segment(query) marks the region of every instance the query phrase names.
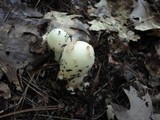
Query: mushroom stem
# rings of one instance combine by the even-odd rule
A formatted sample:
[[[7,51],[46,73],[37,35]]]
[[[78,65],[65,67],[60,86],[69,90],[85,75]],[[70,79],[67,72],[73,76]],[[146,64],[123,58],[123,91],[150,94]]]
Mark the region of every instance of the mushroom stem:
[[[74,78],[69,81],[68,82],[67,87],[66,85],[67,90],[71,91],[71,94],[75,94],[74,89],[78,89],[82,91],[85,87],[89,86],[89,83],[87,82],[84,83],[83,80],[86,75],[87,77],[87,74],[84,75],[79,77],[76,77]]]
[[[55,50],[54,54],[55,56],[55,60],[58,61],[59,61],[62,53],[60,52],[56,52]]]

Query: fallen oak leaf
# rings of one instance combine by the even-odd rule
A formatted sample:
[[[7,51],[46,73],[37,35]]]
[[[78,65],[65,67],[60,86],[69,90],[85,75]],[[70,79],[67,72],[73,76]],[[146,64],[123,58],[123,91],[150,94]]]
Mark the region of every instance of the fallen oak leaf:
[[[154,114],[152,103],[151,99],[148,93],[147,93],[141,98],[138,97],[138,93],[131,85],[130,87],[130,91],[129,91],[125,89],[124,90],[124,91],[126,94],[130,102],[130,108],[129,110],[127,109],[122,106],[112,103],[113,108],[116,116],[119,120],[151,120],[151,116],[153,120],[155,120],[154,117],[155,117]]]
[[[90,25],[89,29],[94,31],[98,31],[102,30],[107,32],[109,33],[113,32],[117,32],[120,40],[129,42],[130,41],[136,41],[141,38],[140,37],[140,36],[136,34],[126,25],[128,18],[128,17],[130,13],[130,6],[132,3],[132,1],[128,1],[128,2],[121,0],[118,3],[113,1],[100,0],[100,2],[94,5],[95,7],[90,6],[88,9],[89,16],[93,16],[96,17],[96,20],[95,18],[91,21],[88,21],[88,25],[89,23]]]
[[[131,14],[130,13],[130,18],[134,23],[135,29],[138,30],[144,31],[152,29],[160,29],[160,25],[159,21],[157,21],[155,17],[152,15],[152,11],[150,9],[148,2],[144,0],[139,0],[137,1],[133,0],[133,6],[134,8]]]
[[[36,37],[32,35],[25,35],[21,37],[17,38],[8,38],[8,37],[6,34],[5,36],[1,35],[4,36],[0,38],[0,42],[1,42],[3,47],[0,48],[0,63],[1,69],[6,75],[8,79],[11,83],[13,82],[16,87],[16,88],[18,91],[22,91],[22,90],[19,79],[18,80],[17,70],[21,69],[28,65],[31,61],[33,58],[32,53],[31,55],[29,48],[30,50],[30,40],[36,40]]]
[[[71,38],[75,40],[88,41],[90,40],[88,28],[89,27],[88,25],[83,23],[80,20],[76,19],[82,17],[83,16],[74,14],[70,15],[68,13],[62,12],[53,11],[46,13],[44,17],[44,19],[46,19],[51,20],[49,24],[47,30],[47,32],[43,37],[45,41],[45,37],[52,29],[56,28],[60,28],[66,31],[67,31],[67,32],[71,37]],[[75,29],[72,29],[73,28]]]

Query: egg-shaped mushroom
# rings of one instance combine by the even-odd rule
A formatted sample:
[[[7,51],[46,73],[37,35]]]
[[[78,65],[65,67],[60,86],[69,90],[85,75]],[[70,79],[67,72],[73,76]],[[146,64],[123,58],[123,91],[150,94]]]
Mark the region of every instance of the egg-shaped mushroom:
[[[76,41],[69,43],[64,49],[61,57],[60,64],[60,69],[58,77],[60,79],[69,79],[82,76],[88,73],[88,72],[91,68],[94,63],[95,59],[95,55],[93,47],[86,42],[82,41]]]
[[[54,29],[50,32],[49,33],[46,38],[48,45],[53,51],[54,49],[55,55],[55,60],[58,61],[59,61],[61,54],[64,48],[67,44],[71,42],[70,36],[69,36],[67,32],[66,33],[63,29],[57,28],[55,29]]]

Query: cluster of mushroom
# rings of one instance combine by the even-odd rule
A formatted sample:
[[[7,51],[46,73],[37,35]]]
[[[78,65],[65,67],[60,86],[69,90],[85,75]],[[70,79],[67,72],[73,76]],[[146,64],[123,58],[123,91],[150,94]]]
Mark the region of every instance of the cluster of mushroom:
[[[54,50],[55,54],[55,60],[59,62],[60,66],[60,70],[57,77],[61,80],[67,80],[67,89],[72,91],[74,94],[74,89],[78,89],[83,90],[83,88],[86,84],[83,82],[83,78],[87,75],[88,72],[91,68],[94,63],[95,59],[94,51],[93,47],[86,42],[82,41],[74,41],[70,39],[70,37],[63,29],[57,28],[58,29],[54,29],[48,34],[46,39],[49,47]]]

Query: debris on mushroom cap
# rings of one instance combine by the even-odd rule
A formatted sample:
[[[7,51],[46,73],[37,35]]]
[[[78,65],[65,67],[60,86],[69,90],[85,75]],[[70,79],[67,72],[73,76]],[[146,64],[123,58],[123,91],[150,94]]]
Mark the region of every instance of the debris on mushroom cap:
[[[82,41],[76,41],[69,43],[64,49],[62,53],[62,54],[60,62],[60,70],[58,76],[59,79],[71,79],[77,77],[84,76],[91,68],[94,63],[95,58],[94,51],[93,47],[86,42]]]
[[[67,44],[71,42],[70,36],[62,29],[58,28],[57,29],[53,29],[47,36],[47,38],[46,36],[47,42],[49,47],[54,50],[55,54],[55,59],[58,61],[64,48]]]

